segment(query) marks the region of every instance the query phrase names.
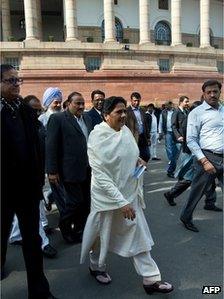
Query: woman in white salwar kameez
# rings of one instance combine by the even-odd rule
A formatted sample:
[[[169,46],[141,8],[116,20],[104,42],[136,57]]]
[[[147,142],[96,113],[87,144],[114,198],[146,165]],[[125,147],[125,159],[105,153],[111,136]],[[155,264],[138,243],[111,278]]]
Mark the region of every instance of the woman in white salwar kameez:
[[[90,272],[99,283],[107,284],[111,282],[111,278],[106,271],[106,258],[108,251],[113,252],[123,257],[132,257],[134,266],[138,274],[143,277],[143,286],[146,292],[150,294],[154,292],[166,293],[171,292],[173,288],[171,284],[161,281],[161,277],[160,272],[155,262],[152,258],[150,252],[153,242],[143,211],[144,205],[142,176],[138,179],[134,178],[133,175],[136,166],[145,162],[139,158],[139,152],[137,144],[130,130],[125,126],[126,110],[126,101],[120,97],[110,97],[104,101],[103,112],[104,122],[96,126],[89,136],[88,147],[89,162],[92,169],[91,192],[91,210],[84,230],[81,255],[81,264],[89,253],[90,259]]]

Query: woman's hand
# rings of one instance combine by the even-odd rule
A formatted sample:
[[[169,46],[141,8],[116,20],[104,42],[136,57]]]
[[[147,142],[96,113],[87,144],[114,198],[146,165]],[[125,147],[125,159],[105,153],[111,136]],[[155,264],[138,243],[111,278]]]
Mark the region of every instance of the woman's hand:
[[[135,211],[131,206],[132,205],[128,204],[124,206],[121,209],[121,211],[125,219],[126,218],[131,219],[132,221],[134,220],[136,216]]]
[[[142,159],[139,157],[137,161],[137,166],[141,165],[146,166],[147,166],[147,162]]]

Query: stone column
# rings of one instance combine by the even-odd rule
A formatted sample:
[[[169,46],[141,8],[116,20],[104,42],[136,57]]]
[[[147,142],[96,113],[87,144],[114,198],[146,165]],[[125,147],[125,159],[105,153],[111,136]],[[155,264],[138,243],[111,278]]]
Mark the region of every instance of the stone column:
[[[149,0],[139,0],[139,11],[140,29],[140,44],[149,43],[150,43],[150,30],[149,13]]]
[[[36,7],[37,21],[38,37],[41,41],[42,39],[42,22],[41,7],[41,0],[36,0]]]
[[[65,20],[66,26],[66,41],[75,41],[78,39],[78,35],[77,18],[77,13],[76,4],[76,0],[66,0],[64,1],[65,7],[64,6],[65,11],[65,15],[66,21]]]
[[[2,31],[3,37],[2,35],[3,41],[8,41],[10,36],[12,35],[11,31],[11,27],[10,12],[9,0],[2,0],[2,5],[1,3],[2,11]]]
[[[25,19],[26,31],[26,40],[29,40],[38,39],[39,35],[38,25],[37,16],[37,9],[36,0],[24,0]]]
[[[172,0],[171,3],[171,26],[172,44],[170,45],[175,46],[180,45],[182,44],[181,31],[181,0]]]
[[[104,0],[104,22],[105,38],[104,42],[114,42],[116,41],[115,34],[115,25],[114,6],[114,1],[112,0]]]
[[[210,1],[208,0],[200,0],[200,47],[204,48],[205,47],[210,47],[210,38],[209,19]]]

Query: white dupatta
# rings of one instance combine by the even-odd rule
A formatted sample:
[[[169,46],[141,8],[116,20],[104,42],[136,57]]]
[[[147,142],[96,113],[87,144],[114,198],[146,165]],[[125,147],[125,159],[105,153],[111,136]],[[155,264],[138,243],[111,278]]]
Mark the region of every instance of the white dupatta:
[[[139,155],[138,147],[134,138],[130,130],[125,126],[122,127],[120,131],[116,131],[109,126],[106,122],[103,122],[98,125],[96,125],[94,129],[90,134],[88,142],[88,150],[89,162],[92,169],[91,194],[91,210],[100,211],[107,211],[117,209],[130,203],[138,197],[141,201],[144,208],[142,184],[142,179],[136,180],[133,175]]]

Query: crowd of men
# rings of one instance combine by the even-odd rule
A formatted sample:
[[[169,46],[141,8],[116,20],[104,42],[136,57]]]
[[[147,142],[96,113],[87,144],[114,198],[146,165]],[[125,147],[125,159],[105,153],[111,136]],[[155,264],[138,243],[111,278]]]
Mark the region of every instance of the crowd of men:
[[[103,121],[102,110],[105,94],[102,90],[93,90],[91,94],[92,109],[85,111],[85,100],[80,92],[72,92],[65,101],[61,89],[51,87],[46,90],[41,101],[34,95],[30,95],[23,99],[20,95],[20,86],[22,79],[18,77],[17,71],[11,65],[1,65],[1,133],[2,143],[1,147],[2,171],[2,237],[1,241],[2,277],[4,277],[4,269],[8,239],[12,243],[21,240],[27,273],[29,299],[55,298],[50,292],[48,282],[43,271],[43,254],[48,257],[55,257],[57,252],[46,240],[49,229],[45,213],[44,206],[51,210],[51,203],[55,202],[60,215],[59,226],[63,239],[68,243],[80,243],[86,220],[90,210],[90,193],[91,171],[88,161],[87,148],[88,136],[95,126]],[[176,169],[180,160],[184,157],[184,163],[179,167],[182,175],[177,177],[178,181],[172,189],[164,195],[170,205],[176,205],[174,199],[191,185],[190,193],[180,218],[186,228],[195,232],[199,232],[192,220],[193,211],[204,193],[206,196],[205,209],[215,211],[223,211],[215,205],[216,197],[216,177],[221,187],[223,183],[223,133],[224,108],[219,101],[221,90],[221,83],[215,80],[208,80],[203,84],[202,89],[203,96],[196,108],[189,113],[190,104],[188,96],[180,96],[179,101],[179,106],[175,109],[172,101],[167,101],[162,108],[156,108],[152,102],[145,108],[140,107],[141,103],[141,94],[134,91],[130,96],[130,103],[126,111],[126,124],[131,131],[138,145],[141,158],[147,162],[151,159],[155,161],[161,160],[157,155],[157,144],[164,137],[166,154],[168,159],[167,176],[171,178],[176,177]],[[193,175],[191,179],[184,177],[186,165]],[[46,184],[46,177],[46,173],[50,184]],[[13,230],[10,229],[13,221]],[[189,154],[186,159],[185,153]],[[14,218],[16,214],[18,221]]]

